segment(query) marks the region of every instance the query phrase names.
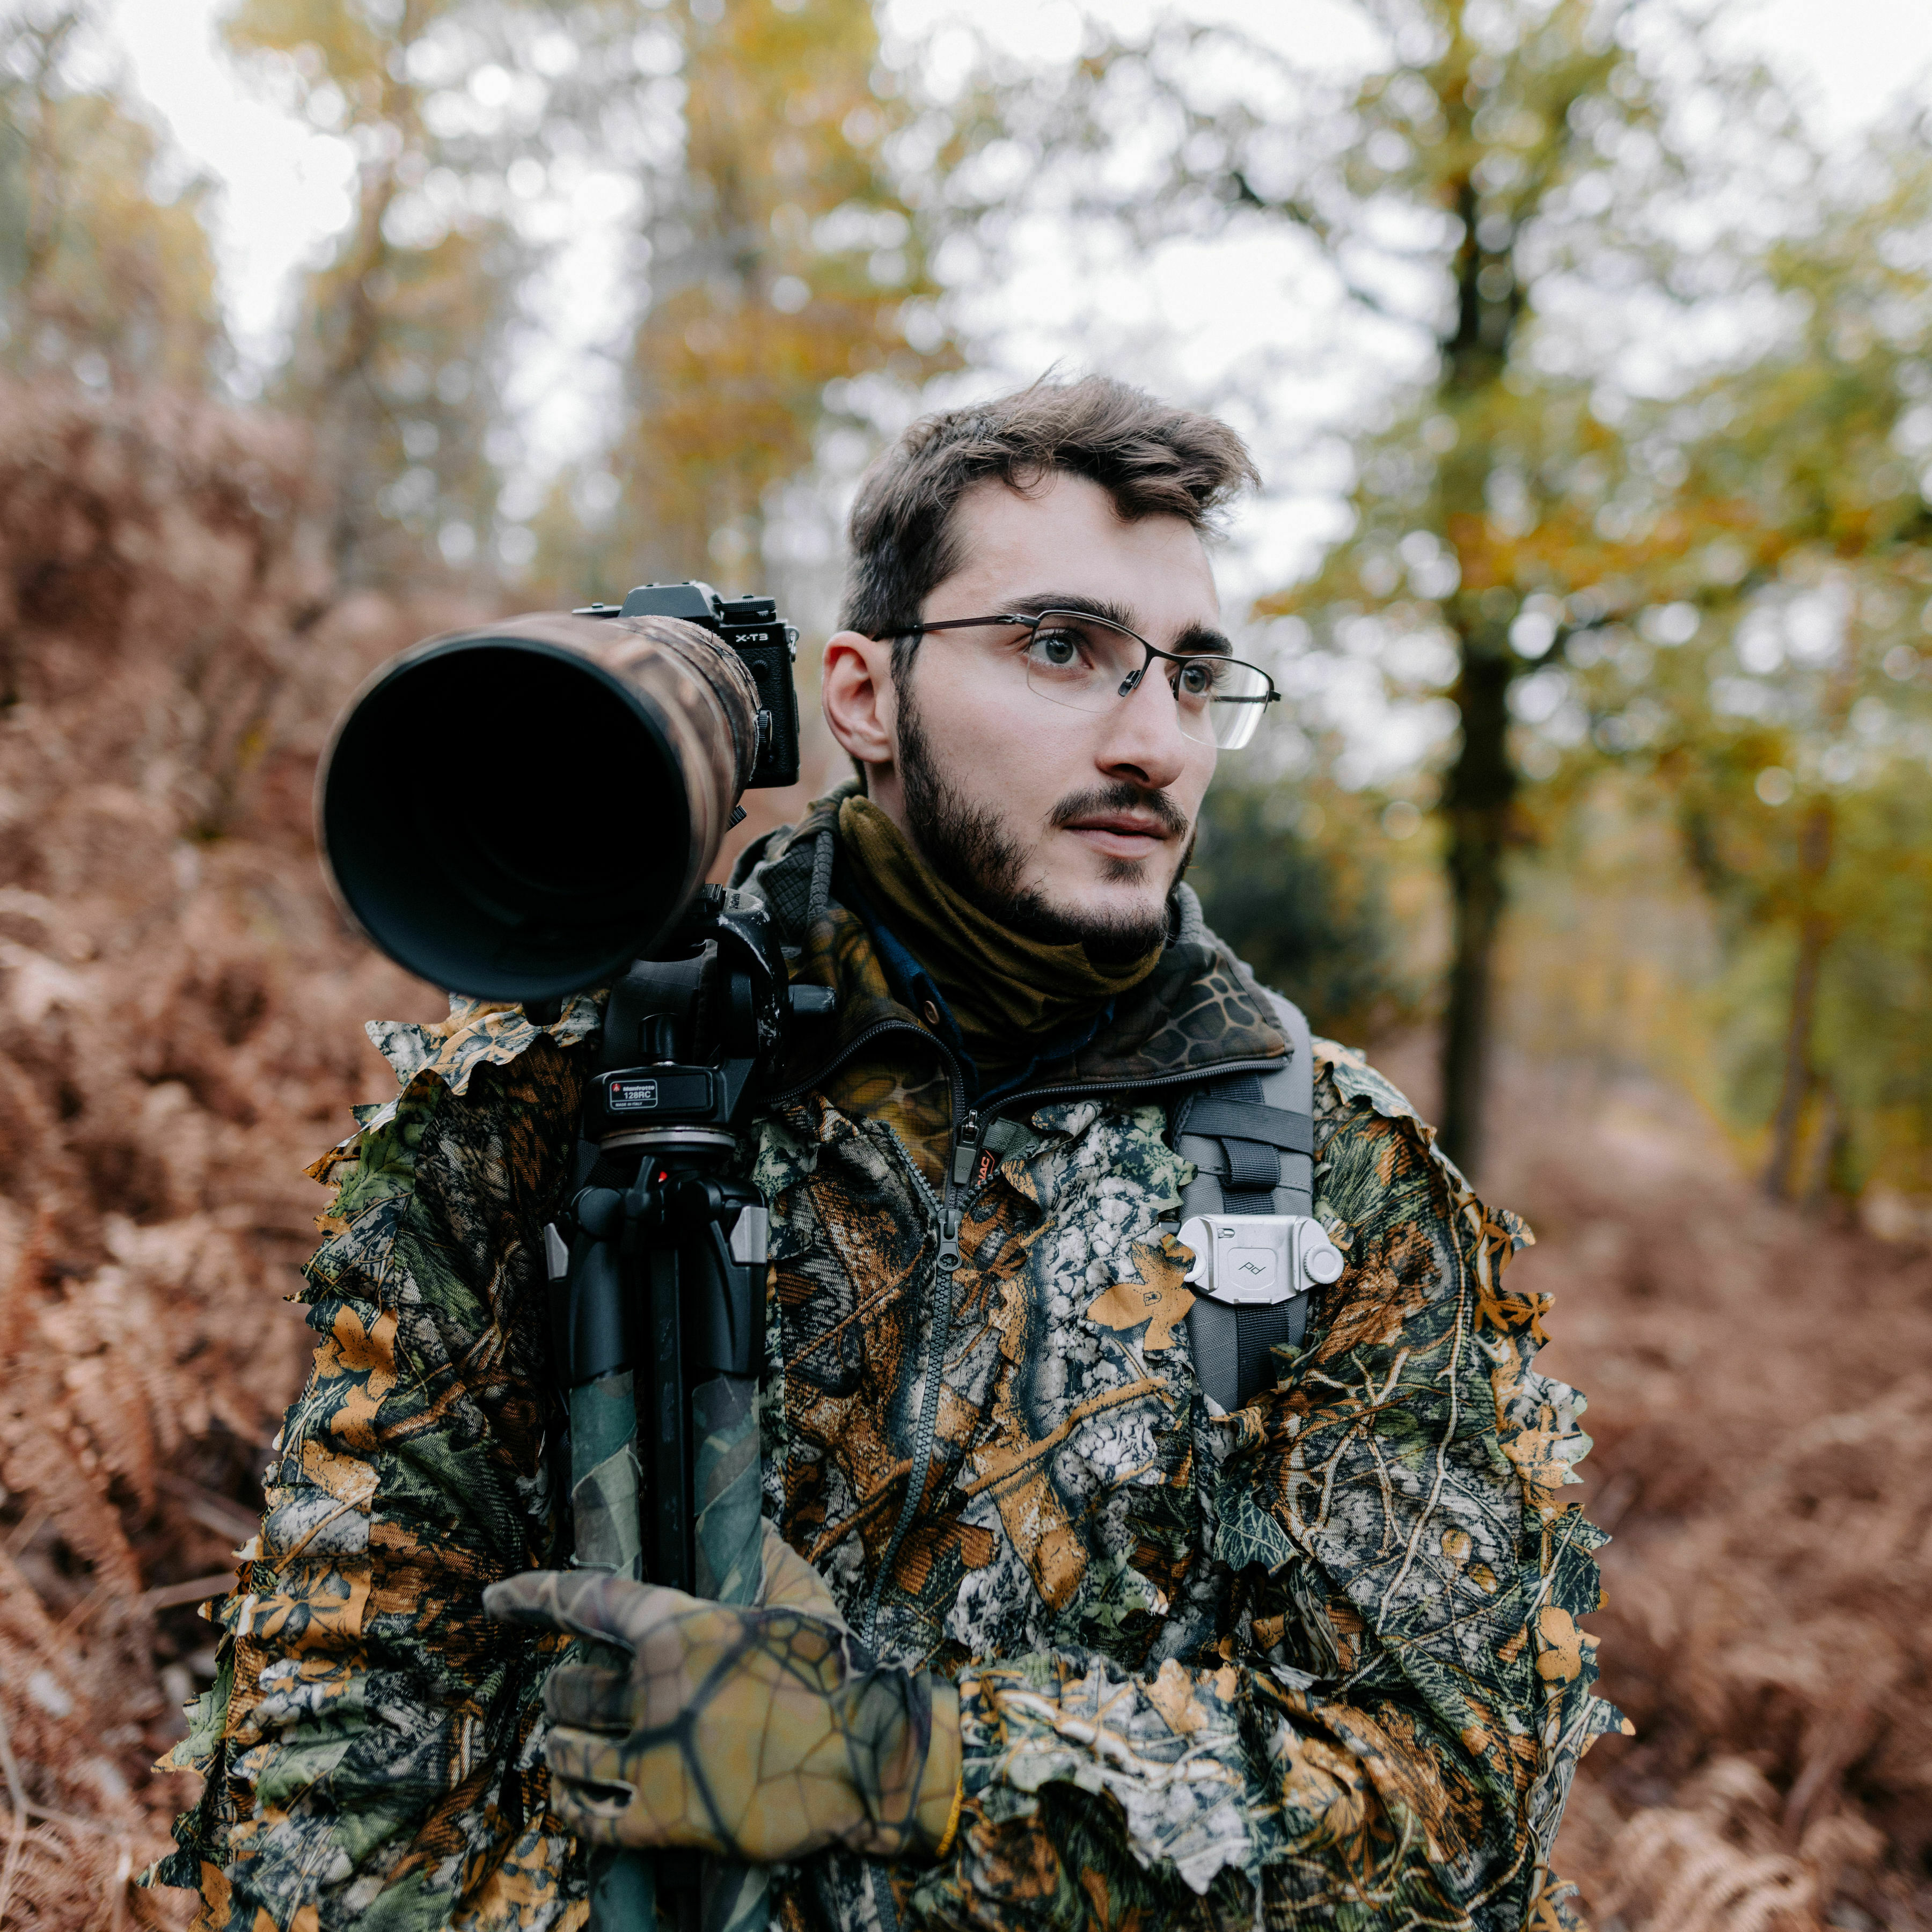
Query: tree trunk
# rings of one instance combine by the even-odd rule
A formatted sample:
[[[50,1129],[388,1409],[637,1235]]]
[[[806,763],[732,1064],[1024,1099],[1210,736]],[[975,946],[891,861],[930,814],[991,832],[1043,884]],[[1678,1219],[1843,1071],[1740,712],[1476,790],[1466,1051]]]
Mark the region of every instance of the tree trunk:
[[[1765,1190],[1774,1199],[1796,1198],[1796,1180],[1804,1110],[1815,1080],[1810,1048],[1820,970],[1825,948],[1825,937],[1820,921],[1807,918],[1801,928],[1785,1040],[1779,1096],[1773,1119],[1772,1149],[1764,1178]]]
[[[1442,1144],[1466,1172],[1475,1172],[1484,1153],[1484,1110],[1490,1054],[1492,959],[1506,897],[1503,868],[1510,818],[1517,780],[1508,754],[1508,693],[1512,672],[1506,638],[1483,636],[1462,640],[1460,674],[1453,695],[1461,719],[1461,744],[1446,779],[1442,809],[1449,832],[1446,864],[1451,901],[1454,945],[1442,1044]]]
[[[1484,1112],[1490,1058],[1492,954],[1506,901],[1503,855],[1518,781],[1508,753],[1508,692],[1515,669],[1508,634],[1509,615],[1498,612],[1484,592],[1512,586],[1470,576],[1470,558],[1457,543],[1464,582],[1444,612],[1458,635],[1459,675],[1451,695],[1460,715],[1460,745],[1445,780],[1442,810],[1449,836],[1445,860],[1452,911],[1453,949],[1442,1045],[1442,1146],[1466,1172],[1475,1173],[1484,1156]],[[1523,298],[1514,264],[1514,236],[1499,250],[1484,246],[1479,229],[1479,199],[1472,178],[1457,184],[1454,207],[1462,232],[1454,265],[1456,304],[1454,331],[1443,343],[1442,403],[1454,417],[1495,389],[1506,369]],[[1438,470],[1443,528],[1453,536],[1458,525],[1480,517],[1496,452],[1487,434],[1462,438]],[[1470,104],[1462,98],[1444,104],[1453,126],[1468,127]],[[1504,271],[1499,288],[1485,282],[1486,271]]]
[[[1832,806],[1822,798],[1811,804],[1799,836],[1802,914],[1786,1029],[1779,1098],[1773,1119],[1772,1150],[1764,1176],[1765,1190],[1776,1199],[1796,1198],[1800,1138],[1805,1106],[1816,1081],[1811,1047],[1817,992],[1823,958],[1832,936],[1831,928],[1816,902],[1831,861],[1833,828]]]

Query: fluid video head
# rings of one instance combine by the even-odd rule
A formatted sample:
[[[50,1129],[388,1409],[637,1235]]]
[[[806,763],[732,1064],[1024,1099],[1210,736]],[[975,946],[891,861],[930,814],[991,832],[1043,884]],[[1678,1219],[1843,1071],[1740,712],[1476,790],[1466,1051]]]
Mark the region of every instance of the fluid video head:
[[[325,867],[339,902],[379,948],[409,970],[449,991],[528,1004],[609,982],[669,935],[712,867],[744,790],[794,783],[799,770],[798,719],[792,671],[796,635],[766,597],[722,598],[706,584],[640,586],[619,605],[530,615],[424,641],[377,670],[340,718],[317,776],[317,827]]]

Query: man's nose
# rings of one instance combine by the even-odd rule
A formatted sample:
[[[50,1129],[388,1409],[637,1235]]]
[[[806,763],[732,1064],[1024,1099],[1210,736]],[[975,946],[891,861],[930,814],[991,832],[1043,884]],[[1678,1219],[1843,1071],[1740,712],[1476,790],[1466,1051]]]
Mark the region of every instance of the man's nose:
[[[1150,789],[1163,789],[1176,782],[1203,748],[1192,743],[1180,731],[1179,704],[1158,663],[1150,665],[1134,690],[1108,708],[1096,762],[1108,776],[1130,778]]]

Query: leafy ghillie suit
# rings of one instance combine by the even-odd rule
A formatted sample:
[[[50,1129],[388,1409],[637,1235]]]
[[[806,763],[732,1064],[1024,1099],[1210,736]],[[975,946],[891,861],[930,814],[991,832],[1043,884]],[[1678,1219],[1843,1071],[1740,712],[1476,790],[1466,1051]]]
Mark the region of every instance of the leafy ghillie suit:
[[[1317,1042],[1316,1212],[1348,1260],[1269,1390],[1229,1415],[1213,1411],[1196,1380],[1181,1322],[1192,1299],[1172,1219],[1191,1168],[1168,1145],[1165,1102],[1211,1071],[1276,1061],[1287,1048],[1267,1004],[1183,892],[1180,928],[1152,976],[1118,1000],[1088,1042],[988,1098],[888,973],[876,935],[835,893],[832,819],[825,809],[767,842],[746,878],[799,949],[796,976],[838,990],[837,1008],[776,1084],[752,1172],[772,1212],[764,1425],[768,1514],[879,1654],[951,1676],[962,1694],[964,1824],[943,1862],[874,1864],[835,1852],[780,1873],[776,1896],[787,1928],[1136,1926],[1556,1927],[1576,1922],[1547,1859],[1579,1756],[1617,1716],[1589,1693],[1598,1534],[1561,1496],[1587,1444],[1576,1394],[1533,1370],[1544,1303],[1503,1285],[1525,1228],[1478,1201],[1401,1096],[1346,1049]],[[580,995],[553,1025],[459,999],[441,1027],[375,1029],[402,1089],[313,1171],[339,1189],[308,1279],[316,1365],[280,1438],[263,1528],[221,1612],[220,1674],[171,1762],[208,1777],[161,1879],[202,1888],[203,1926],[542,1928],[581,1922],[585,1859],[548,1810],[540,1686],[561,1640],[488,1622],[478,1598],[496,1578],[562,1562],[568,1548],[539,1230],[562,1203],[600,1001]]]

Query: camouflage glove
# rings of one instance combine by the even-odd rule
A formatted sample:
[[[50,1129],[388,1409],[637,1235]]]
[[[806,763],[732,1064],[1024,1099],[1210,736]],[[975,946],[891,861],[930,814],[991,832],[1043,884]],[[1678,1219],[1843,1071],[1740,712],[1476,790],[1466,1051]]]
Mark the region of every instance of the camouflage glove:
[[[836,1844],[876,1858],[937,1852],[950,1833],[960,1784],[958,1692],[929,1673],[880,1664],[849,1633],[820,1579],[766,1525],[761,1600],[755,1608],[725,1606],[596,1571],[526,1573],[490,1586],[483,1600],[494,1618],[574,1634],[632,1653],[628,1672],[568,1663],[552,1670],[544,1692],[551,1728],[545,1743],[556,1815],[586,1840],[638,1847],[689,1846],[750,1864],[795,1859]]]

